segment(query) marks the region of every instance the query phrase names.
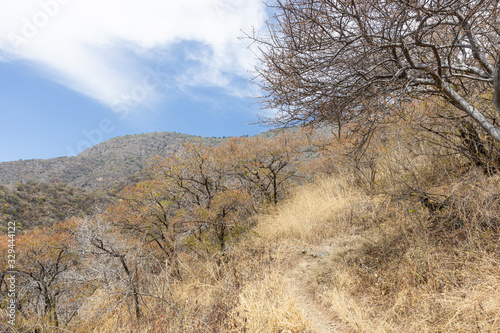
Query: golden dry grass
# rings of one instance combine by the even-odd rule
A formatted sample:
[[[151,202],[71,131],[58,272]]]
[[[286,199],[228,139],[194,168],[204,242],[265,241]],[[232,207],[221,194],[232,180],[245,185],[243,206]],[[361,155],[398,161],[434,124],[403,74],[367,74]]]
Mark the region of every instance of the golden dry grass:
[[[285,281],[284,276],[277,272],[271,272],[262,279],[250,283],[245,286],[239,296],[239,304],[233,311],[233,316],[236,316],[241,326],[245,327],[250,332],[287,332],[294,333],[305,332],[309,330],[309,324],[300,308],[294,295]]]
[[[366,197],[361,190],[353,188],[347,181],[336,178],[325,178],[320,181],[302,187],[288,200],[284,202],[273,212],[262,217],[256,231],[265,242],[284,242],[293,239],[309,243],[314,243],[340,232],[345,232],[350,220],[339,216],[355,206],[357,202],[363,201]]]

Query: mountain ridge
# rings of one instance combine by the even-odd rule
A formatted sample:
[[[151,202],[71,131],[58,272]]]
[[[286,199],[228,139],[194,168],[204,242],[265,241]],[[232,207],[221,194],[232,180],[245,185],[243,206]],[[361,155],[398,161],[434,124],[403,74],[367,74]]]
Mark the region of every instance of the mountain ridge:
[[[174,153],[185,143],[195,141],[208,145],[216,145],[225,140],[213,137],[204,137],[172,132],[155,132],[140,134],[119,136],[100,143],[89,148],[74,156],[65,156],[48,159],[35,159],[4,162],[0,162],[0,185],[13,185],[19,182],[34,181],[43,183],[52,182],[63,182],[70,185],[87,189],[109,188],[128,181],[132,177],[140,173],[147,162],[156,155],[164,156]]]

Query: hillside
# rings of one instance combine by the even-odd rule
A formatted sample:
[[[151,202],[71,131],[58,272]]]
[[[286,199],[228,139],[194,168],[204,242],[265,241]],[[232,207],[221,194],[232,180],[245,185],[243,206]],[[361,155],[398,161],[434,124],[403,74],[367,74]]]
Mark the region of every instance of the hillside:
[[[142,170],[146,162],[156,155],[165,156],[177,151],[183,143],[198,140],[206,144],[211,145],[219,143],[223,139],[211,138],[206,138],[176,133],[164,132],[158,133],[151,133],[118,137],[114,138],[85,150],[75,157],[60,157],[46,160],[34,159],[0,163],[0,184],[7,185],[12,185],[18,182],[34,181],[43,183],[48,182],[63,182],[73,186],[89,189],[113,187],[117,184],[125,182],[131,177]]]
[[[103,209],[113,202],[114,198],[101,191],[87,190],[81,188],[69,186],[63,183],[38,183],[30,181],[23,184],[19,184],[9,187],[0,185],[0,220],[12,222],[16,222],[17,228],[26,230],[39,226],[49,226],[55,223],[61,222],[74,216],[78,216],[94,214]],[[7,225],[3,224],[0,228],[4,233]]]

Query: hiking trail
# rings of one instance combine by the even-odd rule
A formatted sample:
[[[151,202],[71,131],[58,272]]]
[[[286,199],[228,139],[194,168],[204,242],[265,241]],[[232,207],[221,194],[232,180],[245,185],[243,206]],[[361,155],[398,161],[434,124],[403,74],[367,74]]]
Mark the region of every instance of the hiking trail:
[[[327,245],[311,247],[307,247],[298,251],[292,257],[289,270],[285,271],[285,276],[288,283],[297,300],[298,305],[311,325],[312,332],[317,333],[350,333],[354,332],[331,312],[328,308],[315,298],[310,286],[307,283],[307,277],[313,275],[324,265],[328,264],[332,251],[332,247]]]

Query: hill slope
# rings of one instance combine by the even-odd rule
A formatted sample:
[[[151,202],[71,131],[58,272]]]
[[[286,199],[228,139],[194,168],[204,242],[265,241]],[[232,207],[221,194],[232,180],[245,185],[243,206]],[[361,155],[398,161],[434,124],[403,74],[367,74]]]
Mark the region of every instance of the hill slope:
[[[0,184],[11,185],[21,181],[52,182],[64,182],[70,185],[90,189],[102,187],[107,188],[126,181],[143,169],[145,163],[155,155],[167,155],[177,151],[182,144],[191,141],[199,141],[209,145],[218,144],[223,139],[207,138],[169,132],[151,133],[118,137],[114,138],[85,150],[75,157],[60,157],[46,160],[34,159],[0,163]]]
[[[19,184],[11,188],[0,185],[0,221],[16,222],[17,229],[29,229],[39,226],[49,226],[55,223],[61,222],[73,216],[90,215],[95,214],[114,202],[115,198],[99,190],[91,191],[76,187],[71,187],[63,183],[37,183],[29,181],[23,184]],[[3,223],[0,228],[3,233],[7,233],[7,223]]]

